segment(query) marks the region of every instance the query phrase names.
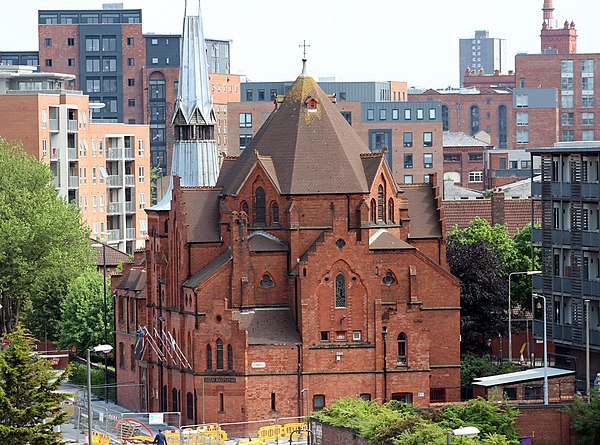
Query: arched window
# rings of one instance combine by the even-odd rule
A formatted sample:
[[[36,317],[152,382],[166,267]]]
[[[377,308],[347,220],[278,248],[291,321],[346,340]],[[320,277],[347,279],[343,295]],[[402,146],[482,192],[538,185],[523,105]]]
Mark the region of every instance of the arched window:
[[[126,356],[124,343],[120,341],[119,346],[119,365],[121,369],[125,369],[126,365],[125,360],[126,362]]]
[[[227,356],[228,366],[228,370],[233,370],[233,349],[231,344],[228,344],[227,349]]]
[[[274,287],[274,283],[270,275],[268,274],[264,274],[260,282],[260,287],[265,288],[269,288]]]
[[[473,135],[479,132],[480,130],[480,111],[478,106],[477,105],[473,105],[470,109],[471,131],[471,135]]]
[[[249,210],[248,205],[246,201],[243,201],[241,205],[241,210],[247,214],[249,214]]]
[[[217,370],[223,370],[223,343],[221,339],[218,339],[216,343],[216,366]]]
[[[391,198],[389,198],[388,203],[388,214],[387,212],[388,219],[390,223],[394,223],[395,221],[394,202],[395,201]]]
[[[135,355],[134,353],[135,345],[132,344],[130,347],[130,351],[131,357],[130,355],[131,365],[131,370],[134,370],[135,368]]]
[[[206,354],[207,370],[212,370],[212,348],[210,344],[208,344],[206,348]]]
[[[335,308],[346,308],[346,280],[344,275],[340,273],[336,276],[335,283]]]
[[[402,365],[406,365],[407,363],[407,337],[405,333],[400,333],[398,336],[397,340],[398,344],[398,357],[397,364]]]
[[[379,185],[378,190],[378,201],[377,205],[378,213],[378,222],[384,222],[385,220],[385,196],[384,189],[382,185]]]
[[[188,392],[186,395],[186,409],[187,419],[189,420],[193,420],[194,418],[194,398],[192,393]]]
[[[255,197],[254,208],[255,214],[254,223],[258,225],[265,225],[266,221],[266,202],[264,189],[262,187],[258,187],[255,192]]]
[[[389,286],[392,285],[397,284],[397,280],[393,272],[388,270],[385,274],[382,280],[382,283]]]
[[[441,111],[442,115],[443,131],[449,131],[449,124],[450,126],[449,117],[449,110],[447,105],[442,105]]]
[[[498,148],[507,148],[508,129],[507,116],[507,109],[505,105],[500,105],[498,108]]]
[[[376,203],[374,199],[371,199],[370,212],[370,222],[373,224],[377,223],[376,222]]]
[[[168,390],[167,385],[163,385],[162,396],[162,402],[163,402],[162,406],[162,410],[167,410],[168,408]]]
[[[178,402],[178,393],[176,388],[173,388],[172,391],[172,411],[179,411]]]
[[[279,224],[279,208],[277,203],[275,201],[272,205],[271,211],[272,213],[272,224]]]

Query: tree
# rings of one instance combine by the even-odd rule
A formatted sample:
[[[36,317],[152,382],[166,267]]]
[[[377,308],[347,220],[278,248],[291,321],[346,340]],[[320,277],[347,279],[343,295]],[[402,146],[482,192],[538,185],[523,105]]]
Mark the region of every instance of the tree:
[[[584,399],[576,396],[573,404],[565,409],[571,420],[571,427],[576,433],[576,439],[572,442],[576,445],[594,445],[600,443],[600,393],[594,388],[591,393],[591,397],[589,403]]]
[[[12,332],[20,318],[22,308],[30,306],[40,321],[43,317],[53,324],[59,317],[59,307],[39,308],[40,301],[32,298],[33,293],[38,292],[54,296],[61,294],[47,289],[43,291],[49,277],[58,276],[68,279],[77,275],[91,264],[91,249],[87,241],[89,231],[83,223],[80,212],[75,203],[67,204],[57,193],[51,182],[53,175],[48,166],[25,154],[19,144],[0,139],[0,305],[0,332]],[[40,314],[40,310],[48,310]]]
[[[507,289],[504,268],[500,260],[500,256],[494,246],[485,241],[470,244],[452,243],[447,246],[447,258],[451,271],[461,282],[461,348],[463,353],[470,352],[481,354],[489,352],[489,340],[503,333],[505,329],[503,320],[506,309],[506,301],[505,297]]]
[[[59,434],[53,431],[54,427],[64,424],[66,420],[66,416],[59,404],[68,398],[66,394],[57,392],[66,375],[58,375],[52,368],[51,362],[44,359],[38,359],[33,355],[34,347],[33,341],[27,337],[23,328],[19,325],[9,336],[10,345],[0,352],[0,443],[8,445],[19,445],[27,443],[33,445],[49,445],[63,443]]]
[[[538,247],[532,248],[531,236],[532,234],[532,226],[529,222],[523,229],[517,231],[513,237],[514,243],[519,255],[518,265],[515,265],[515,271],[541,270],[541,249]],[[511,289],[511,293],[512,301],[524,308],[531,308],[531,300],[532,277],[525,275],[517,275],[512,278],[514,282]]]
[[[103,274],[90,270],[83,273],[72,282],[66,295],[61,304],[62,318],[59,324],[59,341],[61,346],[75,347],[80,353],[99,344],[104,343],[104,317]],[[113,309],[112,298],[107,298],[107,321],[113,320]],[[112,344],[113,331],[109,323],[108,342]]]

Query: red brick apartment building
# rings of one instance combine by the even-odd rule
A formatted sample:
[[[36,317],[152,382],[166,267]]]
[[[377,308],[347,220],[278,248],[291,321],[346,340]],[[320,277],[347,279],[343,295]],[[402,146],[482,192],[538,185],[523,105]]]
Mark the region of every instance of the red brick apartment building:
[[[459,282],[449,273],[445,258],[444,224],[440,214],[439,188],[425,184],[398,187],[381,153],[372,153],[313,79],[302,74],[291,86],[278,110],[267,119],[240,157],[225,157],[216,187],[180,187],[176,176],[170,208],[147,209],[150,229],[143,269],[133,269],[118,287],[116,304],[117,358],[118,382],[145,383],[144,389],[119,393],[119,403],[130,408],[154,411],[181,411],[183,424],[243,421],[302,415],[329,405],[337,398],[353,395],[379,400],[400,399],[426,408],[430,403],[460,400],[459,331]],[[135,360],[138,326],[147,326],[147,347],[139,362]],[[168,339],[163,345],[157,337]]]

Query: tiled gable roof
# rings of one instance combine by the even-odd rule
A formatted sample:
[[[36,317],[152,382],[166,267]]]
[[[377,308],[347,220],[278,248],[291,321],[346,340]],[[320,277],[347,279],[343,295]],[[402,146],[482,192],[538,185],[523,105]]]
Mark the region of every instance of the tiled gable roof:
[[[104,264],[104,253],[106,256],[106,263],[107,267],[117,267],[120,263],[124,263],[129,262],[129,255],[107,244],[103,247],[101,242],[94,240],[90,238],[89,241],[90,244],[94,250],[96,255],[96,263],[98,267],[102,267]]]
[[[289,250],[287,245],[281,240],[273,235],[266,232],[261,231],[257,231],[248,236],[248,240],[249,248],[251,252],[285,252]]]
[[[442,228],[433,189],[429,184],[406,184],[401,186],[408,203],[408,210],[410,221],[410,229],[409,238],[415,239],[438,238],[442,236]]]
[[[369,250],[386,250],[409,249],[415,249],[415,247],[404,241],[399,239],[387,230],[383,228],[379,230],[369,238]]]
[[[228,249],[220,255],[213,260],[202,269],[195,274],[183,283],[183,287],[190,288],[194,289],[201,283],[213,275],[222,267],[228,263],[232,259],[232,255],[230,250]]]
[[[219,197],[221,192],[221,188],[195,187],[193,188],[182,188],[182,204],[185,222],[188,226],[188,242],[221,242],[218,224],[219,218]]]
[[[293,316],[290,310],[285,307],[280,309],[258,309],[246,312],[242,312],[237,316],[242,328],[248,332],[248,345],[290,345],[299,344],[301,341]]]
[[[232,166],[225,169],[220,176],[218,183],[224,186],[223,193],[227,195],[235,195],[257,161],[255,151],[260,157],[269,156],[282,194],[287,195],[346,193],[365,193],[369,191],[361,157],[362,152],[368,154],[369,150],[314,80],[307,76],[300,76],[291,87],[278,110],[272,113],[246,148]],[[317,101],[316,109],[309,109],[307,103],[311,98]]]

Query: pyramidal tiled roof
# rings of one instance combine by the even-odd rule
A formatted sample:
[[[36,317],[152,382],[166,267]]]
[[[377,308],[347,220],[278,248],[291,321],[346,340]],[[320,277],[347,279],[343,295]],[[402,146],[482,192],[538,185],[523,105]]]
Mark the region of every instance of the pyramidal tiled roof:
[[[260,156],[263,160],[269,157],[273,171],[269,176],[276,176],[282,194],[300,195],[305,194],[368,193],[369,189],[361,155],[370,151],[339,112],[331,100],[310,76],[300,75],[290,89],[278,110],[274,111],[233,165],[226,169],[217,182],[225,187],[222,193],[235,196]]]

